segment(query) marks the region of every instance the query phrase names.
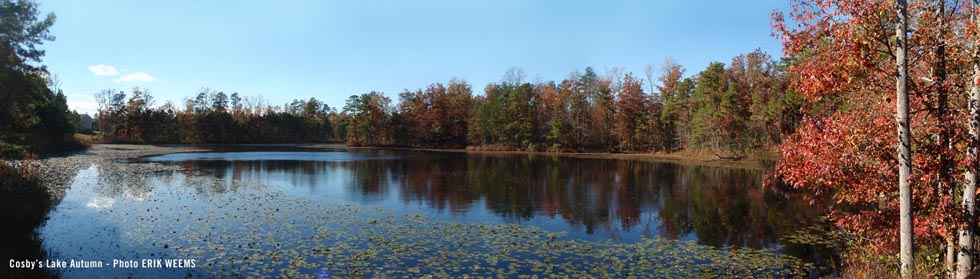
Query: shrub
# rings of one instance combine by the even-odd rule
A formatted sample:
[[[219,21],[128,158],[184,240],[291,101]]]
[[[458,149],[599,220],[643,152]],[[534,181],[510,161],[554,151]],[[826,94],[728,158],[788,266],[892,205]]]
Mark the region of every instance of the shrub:
[[[20,162],[0,161],[0,210],[0,220],[4,220],[6,226],[14,231],[31,230],[43,221],[51,205],[51,198],[49,194],[40,184],[33,162],[36,157],[32,155],[27,155]]]
[[[7,259],[42,259],[47,257],[35,230],[45,220],[52,205],[50,194],[42,187],[33,163],[36,156],[27,154],[22,161],[14,162],[0,159],[0,220],[4,221],[0,229],[0,258]],[[59,278],[58,270],[39,268],[37,269],[0,269],[0,274],[5,274],[11,278]]]

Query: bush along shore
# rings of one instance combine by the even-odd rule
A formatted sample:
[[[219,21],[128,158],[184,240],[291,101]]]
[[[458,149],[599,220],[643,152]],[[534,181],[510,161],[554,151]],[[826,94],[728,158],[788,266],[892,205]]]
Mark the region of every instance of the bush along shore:
[[[41,241],[34,230],[46,219],[48,213],[52,207],[52,199],[50,193],[42,186],[38,177],[33,158],[27,158],[18,162],[2,160],[0,164],[0,220],[4,220],[4,224],[0,230],[0,242],[4,246],[0,251],[0,258],[9,259],[41,259],[47,255],[41,247]],[[57,277],[45,269],[12,269],[2,272],[14,278]],[[2,265],[6,268],[10,268],[9,265]]]

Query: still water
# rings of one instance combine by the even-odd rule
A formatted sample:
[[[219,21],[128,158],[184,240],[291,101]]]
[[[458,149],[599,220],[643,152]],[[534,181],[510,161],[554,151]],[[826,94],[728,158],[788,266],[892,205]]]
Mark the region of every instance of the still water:
[[[111,274],[182,276],[187,277],[230,275],[277,275],[289,270],[305,276],[335,276],[378,275],[380,270],[409,270],[414,274],[439,273],[451,275],[479,273],[479,268],[499,268],[499,275],[559,272],[520,263],[541,258],[543,263],[567,262],[566,271],[596,274],[594,270],[574,270],[590,260],[577,258],[569,252],[549,258],[535,250],[522,257],[520,248],[503,252],[496,246],[501,234],[534,236],[511,241],[515,247],[541,245],[564,241],[561,247],[584,247],[600,261],[622,253],[655,254],[663,256],[667,271],[684,265],[699,266],[712,261],[708,254],[748,248],[764,249],[826,268],[832,254],[821,246],[788,242],[785,237],[813,224],[820,214],[795,194],[763,186],[765,170],[722,168],[638,161],[545,156],[360,149],[354,150],[178,153],[152,157],[125,164],[161,164],[170,168],[139,172],[117,170],[111,165],[95,165],[79,172],[72,187],[39,232],[46,249],[59,259],[101,260],[105,268],[62,270],[65,277],[86,277]],[[478,253],[497,255],[454,262],[456,269],[424,269],[436,265],[448,265],[454,260],[427,262],[429,256],[470,245],[479,246]],[[186,259],[194,259],[194,268],[113,268],[113,260]],[[403,250],[419,249],[411,244],[432,242],[428,252],[412,257]],[[705,253],[705,257],[687,261],[683,253]],[[514,256],[513,263],[499,263],[500,255]],[[467,244],[456,238],[487,240]],[[642,247],[657,247],[659,252],[646,252]],[[358,254],[376,248],[375,254]],[[673,251],[662,246],[688,249]],[[396,238],[405,244],[389,244]]]

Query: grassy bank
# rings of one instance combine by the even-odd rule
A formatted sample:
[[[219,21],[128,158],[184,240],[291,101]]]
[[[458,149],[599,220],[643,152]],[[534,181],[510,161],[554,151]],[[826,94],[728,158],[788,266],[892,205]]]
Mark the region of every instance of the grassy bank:
[[[33,165],[33,158],[27,158],[18,162],[0,160],[0,218],[4,223],[0,231],[0,241],[4,247],[0,251],[0,258],[9,259],[41,259],[46,258],[46,253],[41,247],[41,241],[34,230],[45,220],[52,206],[52,200],[50,195],[43,187],[37,175],[37,171]],[[58,277],[47,269],[9,269],[8,265],[3,266],[9,270],[3,272],[12,278],[35,278]]]
[[[90,147],[96,142],[92,140],[92,135],[76,134],[75,135],[66,137],[62,140],[52,143],[29,145],[7,142],[0,140],[0,159],[7,158],[21,158],[27,156],[27,154],[41,154],[45,156],[49,155],[75,151],[84,150]]]

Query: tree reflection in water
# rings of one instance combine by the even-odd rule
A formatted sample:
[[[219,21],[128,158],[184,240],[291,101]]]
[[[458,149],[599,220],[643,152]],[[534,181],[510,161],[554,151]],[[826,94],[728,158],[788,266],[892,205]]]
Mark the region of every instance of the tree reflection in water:
[[[184,167],[183,179],[191,179],[196,175],[212,176],[222,181],[210,189],[198,189],[199,193],[220,193],[240,191],[244,181],[273,182],[294,193],[359,202],[377,201],[422,207],[437,213],[448,213],[466,220],[469,212],[489,212],[504,222],[526,222],[549,230],[585,233],[587,238],[629,242],[652,237],[693,240],[701,244],[719,247],[782,248],[786,253],[817,262],[827,258],[829,253],[816,246],[781,242],[781,237],[813,224],[821,214],[791,193],[778,193],[763,185],[764,170],[736,169],[624,160],[574,158],[570,157],[401,151],[363,149],[350,151],[350,160],[317,161],[313,160],[213,160],[176,162]],[[129,191],[139,192],[142,186],[130,186]]]

